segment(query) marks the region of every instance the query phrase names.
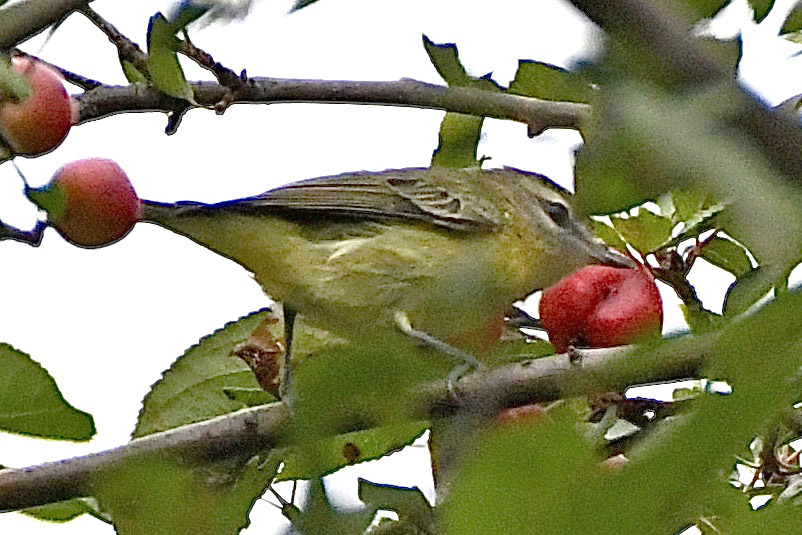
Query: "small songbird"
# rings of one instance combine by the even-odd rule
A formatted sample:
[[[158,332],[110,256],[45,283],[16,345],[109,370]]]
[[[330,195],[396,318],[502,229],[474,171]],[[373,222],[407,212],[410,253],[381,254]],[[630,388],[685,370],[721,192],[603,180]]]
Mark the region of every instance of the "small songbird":
[[[514,301],[550,284],[589,262],[628,266],[632,262],[593,238],[573,214],[567,200],[567,192],[540,175],[508,168],[492,170],[436,168],[412,168],[377,172],[359,172],[312,179],[286,185],[252,197],[212,204],[143,202],[142,219],[172,230],[242,265],[251,272],[267,294],[303,316],[307,322],[352,340],[377,342],[400,335],[470,362],[484,351],[474,335],[500,319]]]

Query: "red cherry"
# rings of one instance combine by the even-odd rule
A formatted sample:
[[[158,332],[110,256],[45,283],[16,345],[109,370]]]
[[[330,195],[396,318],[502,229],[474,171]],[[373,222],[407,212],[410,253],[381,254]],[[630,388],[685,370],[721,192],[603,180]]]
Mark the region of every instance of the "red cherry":
[[[559,352],[565,352],[570,346],[591,347],[610,347],[635,342],[660,334],[662,323],[662,302],[652,274],[645,266],[634,268],[621,268],[593,265],[579,270],[544,290],[540,303],[540,317],[552,343]]]
[[[110,244],[124,237],[139,219],[140,211],[140,202],[126,174],[116,163],[107,159],[95,158],[72,162],[64,166],[55,173],[50,183],[43,188],[27,190],[28,197],[48,214],[48,220],[66,240],[76,245],[87,247],[98,247]]]
[[[72,124],[72,102],[63,85],[63,79],[58,72],[39,62],[26,58],[13,58],[12,64],[15,71],[23,75],[31,86],[30,96],[19,102],[6,101],[0,105],[0,135],[14,153],[31,156],[39,155],[51,151],[64,140]]]

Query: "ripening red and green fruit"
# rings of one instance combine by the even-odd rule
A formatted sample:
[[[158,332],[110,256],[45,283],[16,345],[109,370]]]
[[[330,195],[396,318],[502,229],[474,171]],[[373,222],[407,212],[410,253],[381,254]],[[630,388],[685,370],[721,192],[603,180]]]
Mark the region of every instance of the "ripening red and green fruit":
[[[28,189],[26,193],[31,201],[47,212],[48,220],[67,241],[83,247],[100,247],[113,243],[127,234],[140,218],[140,201],[127,175],[114,161],[100,158],[73,161],[59,169],[48,184],[42,188]]]
[[[625,268],[594,265],[582,268],[543,291],[539,307],[541,322],[548,333],[550,341],[558,352],[565,352],[570,346],[581,347],[610,347],[637,342],[660,334],[662,326],[662,301],[652,273],[647,267]]]
[[[50,67],[28,58],[13,58],[12,64],[15,71],[24,76],[30,86],[30,95],[19,102],[8,100],[0,104],[0,136],[14,153],[22,155],[35,156],[51,151],[64,140],[73,123],[73,109],[72,100],[65,89],[61,75]]]

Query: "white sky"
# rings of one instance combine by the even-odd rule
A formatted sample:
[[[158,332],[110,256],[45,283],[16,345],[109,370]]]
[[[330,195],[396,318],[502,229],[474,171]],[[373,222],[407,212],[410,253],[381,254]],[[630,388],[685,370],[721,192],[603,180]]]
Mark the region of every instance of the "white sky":
[[[268,304],[257,284],[238,266],[160,228],[142,224],[117,245],[95,251],[74,248],[49,229],[40,248],[1,241],[0,295],[5,306],[0,311],[0,340],[31,354],[54,376],[68,401],[95,416],[98,434],[89,444],[71,444],[0,434],[1,464],[23,466],[113,447],[126,442],[148,388],[183,350],[225,323]],[[164,136],[165,117],[158,114],[127,114],[76,127],[61,147],[45,157],[17,162],[33,186],[45,183],[59,166],[75,159],[98,156],[115,159],[127,171],[141,197],[157,200],[224,200],[261,192],[284,182],[353,170],[427,166],[437,142],[437,130],[443,112],[372,106],[291,104],[263,106],[234,106],[221,117],[203,109],[188,113],[175,136]],[[593,47],[598,34],[573,8],[557,1],[498,0],[492,3],[460,0],[384,2],[369,0],[327,0],[287,17],[290,0],[260,2],[246,22],[214,26],[192,34],[194,41],[236,72],[244,68],[253,76],[372,80],[393,80],[405,77],[441,83],[421,45],[422,32],[436,42],[457,42],[462,61],[473,75],[494,71],[496,80],[505,85],[512,77],[520,57],[566,65]],[[488,119],[480,148],[496,166],[510,165],[544,173],[568,186],[573,177],[568,147],[580,140],[574,132],[553,132],[529,141],[524,125]],[[39,36],[23,48],[65,68],[110,83],[124,83],[114,50],[105,37],[79,15],[72,16],[45,45]],[[743,72],[774,103],[802,91],[802,70],[797,63],[784,63],[784,56],[798,48],[749,28]],[[426,448],[411,448],[384,461],[351,468],[336,477],[338,485],[355,490],[357,472],[377,482],[430,486]],[[169,2],[96,0],[91,6],[143,46],[148,17]],[[0,515],[0,533],[110,535],[112,528],[88,517],[63,525],[48,525],[15,513]],[[0,220],[30,228],[37,213],[22,197],[21,184],[11,164],[0,166]],[[263,503],[256,506],[249,532],[269,534],[280,516],[275,509]],[[698,290],[711,308],[716,308],[729,281],[713,276]],[[189,79],[208,78],[206,73],[185,62]],[[667,321],[677,321],[676,299],[668,299]]]

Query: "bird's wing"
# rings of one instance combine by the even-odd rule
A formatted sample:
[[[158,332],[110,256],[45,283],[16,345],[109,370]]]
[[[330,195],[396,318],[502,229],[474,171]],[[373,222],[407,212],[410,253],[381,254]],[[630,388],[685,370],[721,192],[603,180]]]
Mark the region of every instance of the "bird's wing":
[[[256,196],[216,204],[180,203],[182,210],[190,212],[222,210],[249,213],[267,213],[306,217],[314,220],[332,218],[386,220],[390,219],[418,221],[456,230],[478,232],[493,231],[501,225],[502,218],[493,205],[471,197],[467,198],[458,181],[446,181],[444,186],[427,178],[427,173],[433,173],[432,169],[405,169],[375,173],[352,173],[306,180],[277,188]]]

